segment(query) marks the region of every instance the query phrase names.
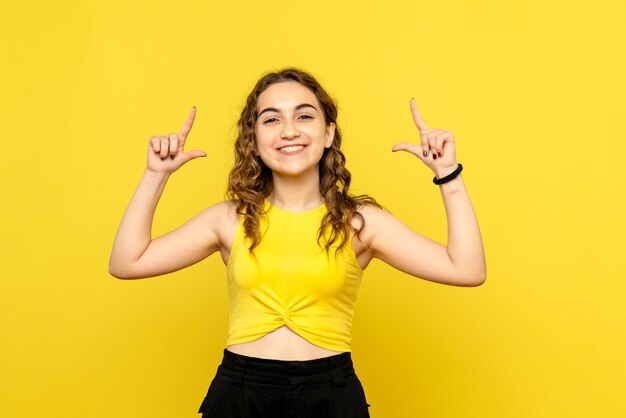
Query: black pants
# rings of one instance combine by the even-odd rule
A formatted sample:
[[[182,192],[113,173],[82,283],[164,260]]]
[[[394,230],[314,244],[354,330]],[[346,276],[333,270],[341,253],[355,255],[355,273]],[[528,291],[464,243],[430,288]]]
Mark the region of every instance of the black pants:
[[[354,370],[350,352],[312,360],[296,361],[265,359],[240,355],[224,349],[224,355],[221,363],[198,412],[202,414],[202,418],[366,418],[370,417],[364,390]]]

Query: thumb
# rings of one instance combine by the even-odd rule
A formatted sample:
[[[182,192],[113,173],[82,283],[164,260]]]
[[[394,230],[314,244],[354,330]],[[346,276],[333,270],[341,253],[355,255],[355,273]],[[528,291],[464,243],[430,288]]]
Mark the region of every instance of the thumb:
[[[417,145],[405,142],[402,142],[397,144],[392,147],[392,152],[398,151],[400,150],[408,152],[413,154],[419,157],[419,158],[423,158],[423,152],[422,147],[421,145]]]
[[[185,163],[193,159],[200,157],[206,157],[207,155],[204,151],[200,150],[191,150],[193,151],[186,152],[184,155],[185,159]]]

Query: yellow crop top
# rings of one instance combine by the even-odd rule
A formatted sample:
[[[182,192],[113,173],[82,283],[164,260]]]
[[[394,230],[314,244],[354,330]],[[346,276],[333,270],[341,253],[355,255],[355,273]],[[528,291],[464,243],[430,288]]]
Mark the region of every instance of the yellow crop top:
[[[317,233],[327,208],[324,204],[316,209],[304,212],[291,212],[275,207],[265,200],[264,207],[268,215],[259,217],[261,237],[260,243],[254,250],[254,256],[249,254],[242,215],[234,240],[226,267],[227,271],[230,317],[227,345],[253,341],[284,325],[313,344],[334,351],[351,351],[351,330],[354,308],[363,272],[356,259],[351,239],[341,251],[336,251],[340,243],[334,242],[329,254],[317,242]]]

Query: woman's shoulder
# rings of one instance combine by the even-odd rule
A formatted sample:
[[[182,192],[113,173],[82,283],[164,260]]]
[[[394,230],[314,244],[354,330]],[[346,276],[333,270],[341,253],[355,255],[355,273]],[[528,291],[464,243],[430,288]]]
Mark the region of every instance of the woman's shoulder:
[[[227,199],[217,203],[212,206],[224,219],[233,220],[238,221],[240,216],[237,212],[237,205],[236,201],[231,199]]]
[[[201,212],[205,220],[205,224],[216,234],[221,245],[227,248],[230,248],[228,244],[223,244],[229,242],[234,234],[239,225],[240,216],[236,210],[236,203],[232,200],[224,200],[207,207]]]
[[[384,209],[373,204],[363,203],[358,205],[350,220],[351,227],[357,230],[362,230],[362,233],[366,234],[373,229],[372,227],[379,223],[381,219],[385,218],[389,213]],[[369,223],[370,228],[366,228]]]
[[[236,204],[234,200],[225,200],[211,205],[205,208],[202,212],[206,218],[210,219],[217,226],[221,225],[226,224],[238,223],[240,214],[239,216],[236,209]]]
[[[356,214],[360,214],[367,221],[368,218],[373,218],[386,215],[385,214],[389,212],[383,207],[380,207],[374,204],[368,203],[360,203],[355,210],[355,216],[353,214],[353,218],[358,218],[359,220],[360,216]]]

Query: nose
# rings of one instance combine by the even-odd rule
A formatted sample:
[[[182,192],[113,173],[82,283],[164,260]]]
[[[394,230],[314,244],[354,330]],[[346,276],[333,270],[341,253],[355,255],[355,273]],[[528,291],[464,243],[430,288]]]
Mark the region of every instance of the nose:
[[[288,120],[284,123],[281,134],[281,138],[289,139],[292,138],[299,136],[299,132],[296,127],[291,121]]]

